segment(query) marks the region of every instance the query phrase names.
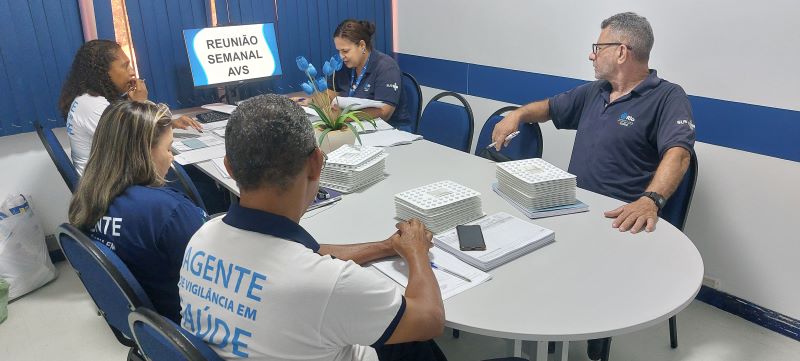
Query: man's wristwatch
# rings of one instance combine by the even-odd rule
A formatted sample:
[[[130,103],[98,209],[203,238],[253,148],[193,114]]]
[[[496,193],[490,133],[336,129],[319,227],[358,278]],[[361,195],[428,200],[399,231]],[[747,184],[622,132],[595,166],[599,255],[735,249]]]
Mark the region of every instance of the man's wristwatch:
[[[661,195],[656,192],[644,192],[643,195],[644,196],[649,198],[654,202],[657,207],[659,211],[664,207],[666,203],[666,199]]]

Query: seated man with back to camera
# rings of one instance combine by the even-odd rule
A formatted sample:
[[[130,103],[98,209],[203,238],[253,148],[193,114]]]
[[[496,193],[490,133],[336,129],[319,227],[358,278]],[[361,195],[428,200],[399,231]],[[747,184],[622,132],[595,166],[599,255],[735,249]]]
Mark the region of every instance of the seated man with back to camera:
[[[551,119],[558,129],[576,129],[577,133],[569,166],[569,172],[576,175],[579,187],[625,201],[630,203],[605,213],[606,217],[615,218],[611,225],[621,231],[637,233],[644,228],[648,232],[655,230],[658,214],[681,181],[689,165],[695,139],[695,128],[689,99],[683,89],[678,85],[659,78],[655,69],[649,69],[648,62],[654,39],[651,26],[645,17],[630,12],[617,14],[603,21],[598,43],[593,44],[589,59],[593,62],[596,80],[550,98],[528,104],[510,113],[494,127],[492,138],[498,150],[508,143],[503,140],[519,127],[520,122],[544,122]]]
[[[431,339],[443,332],[444,310],[438,284],[432,272],[428,255],[432,236],[417,219],[397,224],[398,230],[385,241],[351,245],[321,245],[297,223],[317,193],[320,176],[325,161],[303,110],[287,98],[275,95],[261,95],[242,102],[232,114],[226,129],[226,167],[242,193],[239,204],[234,204],[225,216],[208,221],[192,238],[185,253],[179,284],[183,319],[181,327],[200,337],[225,359],[246,358],[264,360],[441,360],[445,357]],[[399,254],[409,264],[409,283],[404,295],[392,281],[359,265],[373,260]]]

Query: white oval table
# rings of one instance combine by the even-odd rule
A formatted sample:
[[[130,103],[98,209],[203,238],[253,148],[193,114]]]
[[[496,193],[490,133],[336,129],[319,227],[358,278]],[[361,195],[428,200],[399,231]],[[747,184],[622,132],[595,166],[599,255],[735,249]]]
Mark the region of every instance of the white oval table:
[[[658,221],[656,232],[633,234],[621,232],[611,227],[611,220],[603,217],[603,211],[617,208],[623,202],[578,188],[577,197],[589,206],[590,212],[533,220],[532,222],[555,231],[556,242],[490,271],[493,279],[444,301],[447,326],[476,334],[516,340],[515,355],[520,356],[525,342],[531,359],[547,360],[547,341],[557,341],[557,359],[567,360],[567,341],[601,338],[630,333],[665,321],[688,305],[699,291],[704,271],[702,259],[694,244],[681,232],[664,220]],[[310,213],[300,222],[320,243],[339,244],[366,242],[384,239],[395,231],[393,194],[419,186],[441,180],[451,180],[480,191],[485,214],[504,211],[526,220],[524,215],[492,191],[491,185],[495,180],[495,165],[490,161],[423,140],[409,145],[387,148],[387,178],[363,191],[348,195],[334,205]],[[200,163],[200,168],[238,194],[235,182],[222,178],[211,162]]]

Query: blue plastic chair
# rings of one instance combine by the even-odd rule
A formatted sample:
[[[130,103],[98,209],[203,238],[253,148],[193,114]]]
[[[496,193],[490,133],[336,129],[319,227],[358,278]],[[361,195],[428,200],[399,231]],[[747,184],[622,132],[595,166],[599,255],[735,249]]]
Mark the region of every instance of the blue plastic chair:
[[[72,163],[70,158],[66,153],[51,129],[43,127],[39,121],[35,121],[34,124],[35,129],[43,145],[69,189],[73,194],[76,190],[80,179],[80,176]]]
[[[187,195],[191,199],[194,204],[204,210],[207,210],[199,192],[195,185],[183,167],[177,162],[173,161],[172,165],[166,177],[167,185]]]
[[[461,95],[451,92],[443,92],[433,97],[426,106],[419,121],[418,133],[428,140],[448,147],[466,152],[469,152],[472,140],[474,128],[474,120],[471,108],[467,102]],[[456,105],[438,101],[444,97],[452,97],[458,100],[462,105]]]
[[[541,158],[543,150],[543,141],[540,126],[536,123],[522,123],[519,128],[520,134],[513,139],[507,147],[501,149],[500,153],[513,160],[533,158]],[[492,142],[491,135],[496,124],[504,118],[503,114],[510,111],[516,110],[518,106],[508,106],[499,109],[489,116],[486,122],[481,129],[475,151],[476,156],[487,146]]]
[[[401,95],[399,107],[402,107],[406,114],[408,114],[409,118],[408,122],[400,123],[396,122],[392,122],[391,125],[398,129],[409,132],[416,133],[422,109],[422,94],[420,86],[413,76],[405,72],[402,73],[401,90]],[[394,111],[398,112],[399,108]]]
[[[690,164],[681,182],[678,187],[668,200],[667,203],[661,211],[661,217],[670,223],[678,229],[683,231],[691,204],[698,173],[698,163],[696,155],[692,150]],[[671,348],[678,348],[677,333],[677,323],[676,316],[672,316],[669,320],[670,344]]]
[[[129,313],[139,307],[153,308],[152,304],[142,287],[119,257],[109,248],[97,241],[93,241],[90,237],[72,225],[65,223],[57,229],[57,239],[66,259],[75,271],[103,317],[120,343],[131,348],[128,356],[128,360],[142,360],[128,324],[128,317]]]
[[[184,330],[172,321],[147,308],[138,308],[128,316],[129,325],[137,345],[148,361],[222,361],[222,358],[215,353],[203,340]]]

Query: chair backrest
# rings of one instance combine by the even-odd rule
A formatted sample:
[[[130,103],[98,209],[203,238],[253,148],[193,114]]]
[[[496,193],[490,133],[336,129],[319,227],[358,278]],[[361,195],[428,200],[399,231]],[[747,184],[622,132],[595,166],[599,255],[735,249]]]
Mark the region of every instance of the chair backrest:
[[[195,205],[206,211],[206,208],[201,196],[193,181],[191,179],[183,167],[177,162],[174,161],[166,177],[167,185],[187,195]]]
[[[51,129],[43,127],[39,121],[33,122],[36,131],[42,143],[63,179],[71,192],[74,193],[77,189],[80,176],[72,163],[70,158],[66,153]]]
[[[508,147],[502,148],[500,152],[513,160],[517,160],[531,158],[541,158],[543,150],[543,142],[540,128],[537,123],[522,123],[519,128],[520,134],[510,142]],[[492,142],[491,136],[495,125],[504,118],[503,114],[518,108],[517,106],[508,106],[499,109],[490,115],[480,132],[475,151],[476,156],[487,146]]]
[[[418,134],[422,135],[426,139],[448,147],[466,152],[469,152],[472,140],[474,128],[474,123],[473,114],[471,108],[467,102],[461,95],[451,92],[443,92],[433,97],[426,106],[419,122]],[[452,97],[458,100],[462,105],[456,105],[438,101],[444,97]]]
[[[395,128],[414,133],[417,131],[419,121],[422,109],[422,93],[419,84],[410,73],[402,73],[400,105],[409,117],[409,124],[392,124]],[[394,111],[397,112],[398,108]]]
[[[57,237],[60,246],[71,267],[77,272],[80,279],[90,296],[120,342],[125,345],[131,347],[135,346],[128,324],[128,314],[139,307],[146,307],[153,308],[152,304],[142,287],[119,257],[110,249],[101,243],[93,240],[83,232],[72,225],[65,223],[58,228]]]
[[[184,330],[172,321],[147,308],[142,307],[129,314],[129,325],[139,349],[148,361],[221,361],[222,359],[201,339]]]
[[[692,200],[698,172],[698,161],[695,153],[691,151],[691,159],[690,164],[681,182],[676,190],[670,197],[661,212],[661,217],[683,232]]]

